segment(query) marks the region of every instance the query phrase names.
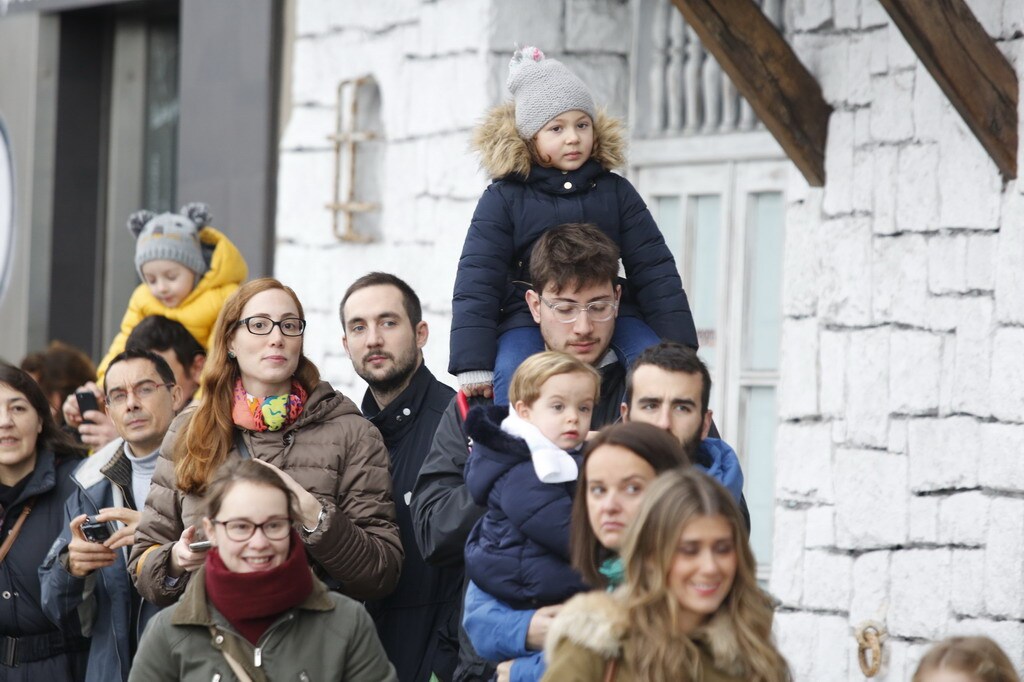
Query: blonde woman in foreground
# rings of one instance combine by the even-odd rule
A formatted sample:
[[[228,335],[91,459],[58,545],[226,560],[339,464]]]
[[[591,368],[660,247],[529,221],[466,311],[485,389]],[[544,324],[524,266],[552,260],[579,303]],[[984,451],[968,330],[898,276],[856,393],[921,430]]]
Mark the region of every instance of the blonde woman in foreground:
[[[770,598],[755,583],[755,565],[738,508],[729,491],[702,472],[682,469],[664,473],[651,485],[624,542],[625,584],[614,593],[594,592],[571,599],[553,623],[544,648],[550,662],[544,680],[563,682],[609,681],[678,682],[787,682],[792,679],[787,663],[774,645],[771,633],[773,610]]]
[[[913,682],[1021,682],[1008,657],[996,643],[987,637],[979,636],[949,638],[937,644],[922,658],[913,677]]]

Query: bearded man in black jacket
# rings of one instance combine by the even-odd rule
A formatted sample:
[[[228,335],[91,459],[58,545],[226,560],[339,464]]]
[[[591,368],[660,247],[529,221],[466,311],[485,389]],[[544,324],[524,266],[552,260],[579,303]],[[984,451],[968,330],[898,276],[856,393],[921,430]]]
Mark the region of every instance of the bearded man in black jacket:
[[[384,439],[391,461],[394,499],[401,538],[405,553],[400,580],[392,595],[365,604],[375,622],[379,636],[401,682],[429,682],[433,673],[441,680],[452,680],[458,657],[458,614],[462,584],[462,570],[427,565],[417,548],[409,505],[415,481],[444,411],[455,392],[437,380],[423,362],[422,349],[430,335],[427,323],[423,321],[419,298],[407,283],[391,274],[374,272],[357,279],[347,290],[341,304],[341,318],[344,331],[343,342],[357,374],[369,384],[361,405],[363,414],[378,428]]]

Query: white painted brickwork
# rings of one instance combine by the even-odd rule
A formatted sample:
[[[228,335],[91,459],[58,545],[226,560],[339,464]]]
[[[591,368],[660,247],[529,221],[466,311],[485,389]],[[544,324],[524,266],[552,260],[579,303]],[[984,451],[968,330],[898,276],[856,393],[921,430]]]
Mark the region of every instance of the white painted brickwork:
[[[782,304],[785,315],[778,404],[775,536],[770,590],[781,602],[777,620],[778,640],[800,682],[861,680],[852,628],[868,618],[884,622],[890,631],[879,681],[907,681],[930,639],[961,633],[989,633],[1020,667],[1024,655],[1024,182],[1005,182],[876,0],[791,0],[787,6],[787,36],[833,106],[826,162],[828,185],[810,189],[794,169],[789,183]],[[451,289],[460,248],[477,198],[487,183],[468,149],[469,132],[486,108],[504,97],[504,73],[513,42],[532,43],[571,65],[618,116],[628,109],[631,5],[623,0],[379,0],[373,2],[296,0],[292,66],[284,81],[292,99],[279,156],[276,275],[296,289],[308,310],[307,352],[329,379],[357,401],[364,390],[342,349],[337,305],[347,284],[371,269],[397,272],[420,293],[432,332],[426,354],[428,366],[446,382]],[[338,243],[331,234],[332,151],[325,137],[333,131],[335,90],[339,80],[371,73],[380,87],[385,154],[378,240],[368,245]],[[967,0],[984,26],[1019,71],[1024,21],[1017,0]]]
[[[783,308],[785,313],[776,474],[777,509],[771,590],[780,601],[778,638],[799,680],[862,680],[852,629],[868,618],[885,623],[890,634],[879,681],[907,681],[930,640],[966,633],[988,634],[1002,645],[1019,668],[1024,660],[1024,361],[1024,183],[1004,180],[876,0],[806,0],[789,4],[789,39],[833,106],[826,157],[827,187],[789,193]],[[967,0],[1018,72],[1021,51],[1019,2]]]
[[[338,303],[348,284],[371,270],[391,271],[407,280],[420,295],[432,334],[426,348],[426,363],[440,380],[455,383],[447,371],[452,286],[463,241],[476,202],[488,182],[468,148],[470,131],[488,107],[506,97],[504,82],[514,43],[534,44],[570,65],[592,88],[598,101],[620,116],[627,110],[631,12],[628,3],[615,0],[376,0],[372,2],[296,0],[292,68],[284,80],[292,98],[279,155],[277,234],[275,275],[297,290],[310,321],[305,348],[325,377],[358,402],[365,388],[342,349]],[[336,87],[340,80],[371,74],[379,86],[386,153],[380,190],[382,207],[378,240],[365,245],[338,242],[331,232],[331,213],[323,207],[332,200],[333,149],[325,137],[334,131]]]

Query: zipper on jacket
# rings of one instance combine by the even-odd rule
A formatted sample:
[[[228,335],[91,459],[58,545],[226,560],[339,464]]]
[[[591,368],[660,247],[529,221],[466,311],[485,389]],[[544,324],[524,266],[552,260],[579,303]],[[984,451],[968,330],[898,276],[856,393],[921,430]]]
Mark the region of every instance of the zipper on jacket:
[[[257,668],[261,667],[262,659],[262,650],[269,642],[269,636],[282,625],[291,621],[295,618],[295,613],[291,612],[281,619],[271,625],[258,640],[257,645],[254,650],[254,664]]]

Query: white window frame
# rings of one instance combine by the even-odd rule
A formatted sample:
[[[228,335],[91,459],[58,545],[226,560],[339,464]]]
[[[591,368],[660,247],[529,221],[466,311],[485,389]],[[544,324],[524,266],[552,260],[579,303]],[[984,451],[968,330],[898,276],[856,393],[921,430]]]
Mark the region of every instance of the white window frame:
[[[773,138],[766,132],[741,133],[634,141],[630,176],[657,219],[658,197],[680,197],[680,214],[685,217],[684,253],[689,253],[694,240],[693,197],[720,195],[720,233],[718,248],[716,331],[716,356],[712,373],[713,387],[710,405],[722,437],[735,447],[745,473],[751,470],[748,464],[749,447],[745,441],[746,416],[743,395],[747,387],[779,387],[778,364],[773,371],[743,371],[743,352],[746,299],[751,274],[747,266],[753,232],[751,228],[753,196],[760,193],[781,193],[784,207],[791,164]],[[771,556],[758,556],[758,579],[767,581],[771,569]],[[767,533],[766,544],[771,545],[771,520],[766,523],[755,518],[753,533]],[[679,264],[684,288],[691,290],[690,274],[684,264]],[[747,477],[745,489],[757,484]],[[770,494],[774,498],[774,481]]]

